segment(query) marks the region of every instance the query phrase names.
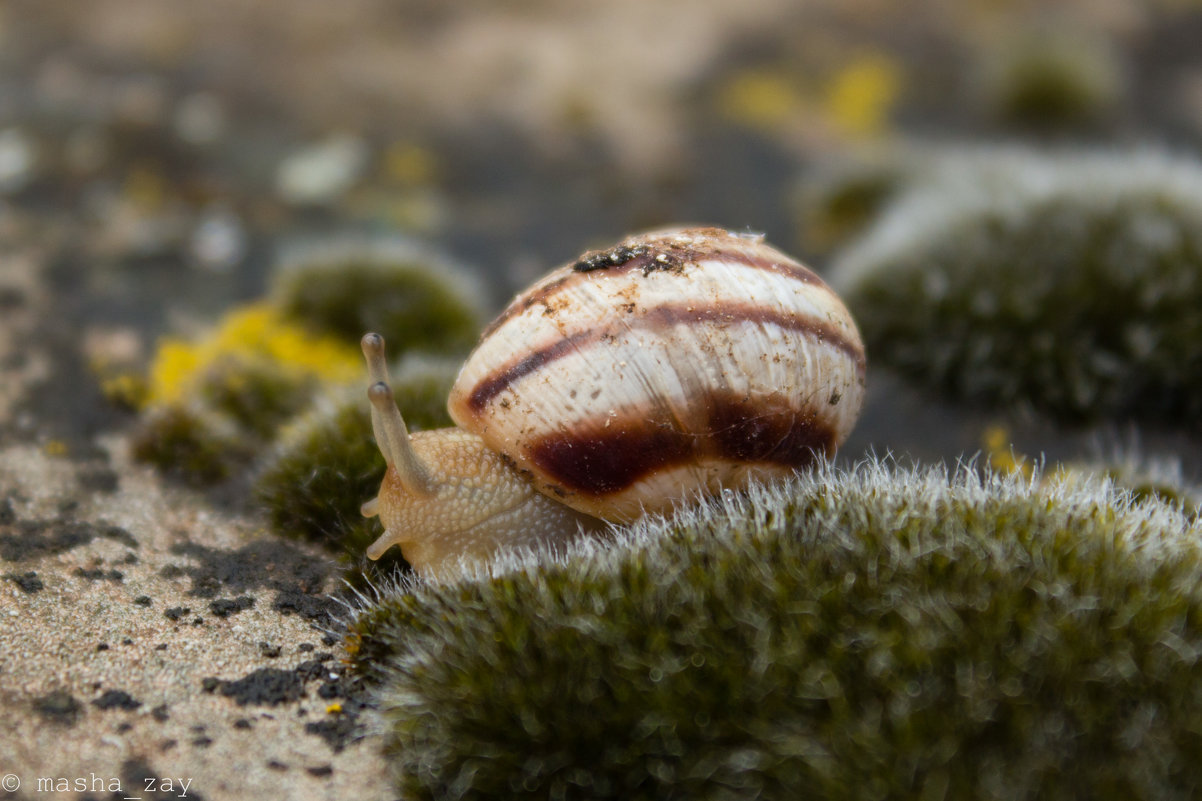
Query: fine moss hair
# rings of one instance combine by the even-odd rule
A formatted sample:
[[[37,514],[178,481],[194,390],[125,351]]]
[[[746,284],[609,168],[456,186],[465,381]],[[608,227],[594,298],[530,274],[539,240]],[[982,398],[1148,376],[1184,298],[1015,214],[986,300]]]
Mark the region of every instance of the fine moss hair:
[[[1152,499],[1177,507],[1192,520],[1197,520],[1202,513],[1202,488],[1186,476],[1179,456],[1146,452],[1132,435],[1121,441],[1113,438],[1109,443],[1097,441],[1093,449],[1094,453],[1088,457],[1057,465],[1057,469],[1065,480],[1105,478],[1116,486],[1131,493],[1135,499]]]
[[[280,534],[320,542],[356,558],[380,535],[378,520],[363,518],[359,507],[377,494],[386,466],[373,437],[365,382],[354,385],[336,388],[320,396],[311,409],[289,424],[258,469],[254,482],[255,494],[266,510],[273,529]],[[409,356],[393,372],[393,393],[411,431],[428,430],[452,425],[445,403],[460,363],[453,359]]]
[[[1000,406],[1027,405],[1064,420],[1139,419],[1196,427],[1202,416],[1202,267],[1202,164],[1148,150],[1134,153],[1042,153],[998,149],[950,156],[929,180],[900,198],[868,233],[835,261],[829,278],[852,309],[874,359],[966,400]]]
[[[616,544],[586,544],[540,568],[532,556],[515,554],[493,568],[442,586],[411,579],[385,590],[351,620],[349,644],[359,669],[373,678],[391,732],[387,748],[400,796],[409,799],[1066,799],[1193,798],[1202,788],[1202,563],[1199,528],[1173,507],[1122,493],[1106,482],[1057,482],[959,470],[909,470],[869,461],[844,473],[826,465],[787,484],[724,497],[669,520],[654,519],[615,534]]]
[[[351,238],[298,249],[279,263],[272,281],[271,300],[288,319],[320,333],[356,342],[367,331],[379,332],[393,348],[392,356],[419,351],[449,354],[465,353],[475,342],[483,323],[483,291],[472,278],[443,258],[401,239]]]

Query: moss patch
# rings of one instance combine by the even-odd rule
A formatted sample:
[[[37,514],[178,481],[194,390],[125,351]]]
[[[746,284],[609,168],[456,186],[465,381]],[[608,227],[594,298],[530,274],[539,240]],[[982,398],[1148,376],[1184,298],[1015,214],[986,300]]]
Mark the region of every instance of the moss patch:
[[[1202,272],[1202,165],[1192,160],[1175,160],[1156,153],[1041,156],[1024,152],[990,151],[950,159],[941,174],[899,201],[862,242],[837,260],[831,278],[852,309],[872,357],[963,399],[997,405],[1026,405],[1071,422],[1127,417],[1195,427],[1202,418]]]
[[[474,343],[482,324],[480,294],[456,269],[433,256],[401,243],[331,244],[281,264],[274,279],[272,294],[274,304],[287,319],[308,329],[354,343],[367,331],[378,331],[393,348],[394,357],[406,352],[465,353]]]
[[[675,520],[635,526],[616,549],[584,548],[565,562],[538,569],[517,557],[495,575],[442,586],[414,582],[393,589],[350,624],[360,668],[381,680],[399,792],[408,798],[825,798],[1187,798],[1202,789],[1202,582],[1199,530],[1174,509],[1155,503],[1137,504],[1103,484],[1043,485],[1002,477],[900,471],[869,463],[846,475],[826,468],[782,488],[729,499]]]
[[[253,444],[240,437],[238,429],[231,421],[199,404],[174,404],[147,409],[132,437],[132,452],[135,458],[153,465],[166,475],[195,486],[206,486],[226,480],[253,461]]]
[[[1030,130],[1051,132],[1095,127],[1118,110],[1127,77],[1120,57],[1103,41],[1081,33],[1041,29],[1008,39],[988,52],[981,66],[976,95],[986,114],[1002,124]]]

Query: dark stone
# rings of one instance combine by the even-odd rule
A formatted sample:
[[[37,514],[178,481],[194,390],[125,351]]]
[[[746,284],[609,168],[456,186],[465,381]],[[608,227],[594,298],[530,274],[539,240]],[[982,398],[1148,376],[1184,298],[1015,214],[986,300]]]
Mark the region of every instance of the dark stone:
[[[355,740],[363,733],[364,727],[358,723],[356,716],[344,714],[333,714],[320,721],[305,724],[305,733],[314,734],[323,738],[335,753],[342,751],[346,745]]]
[[[178,622],[183,617],[191,613],[192,610],[188,607],[179,606],[167,609],[164,613],[165,617],[174,622]]]
[[[54,723],[68,726],[72,725],[77,721],[82,710],[82,706],[71,694],[64,690],[56,690],[33,700],[34,711],[45,720]]]
[[[51,520],[12,521],[8,524],[12,531],[0,534],[0,559],[12,562],[22,562],[62,553],[87,544],[97,537],[103,536],[107,528],[90,523],[57,519]],[[7,511],[12,512],[10,504]]]
[[[106,709],[118,708],[128,710],[134,710],[141,706],[141,702],[135,699],[126,692],[118,690],[108,690],[101,697],[93,701],[92,704],[101,709]]]
[[[272,608],[286,615],[295,613],[306,619],[315,620],[332,620],[338,615],[339,604],[332,598],[321,595],[315,595],[294,590],[284,589],[277,592]]]
[[[324,666],[322,660],[314,659],[301,662],[295,669],[298,676],[304,681],[308,681],[323,678],[328,672]]]
[[[261,668],[236,681],[219,681],[218,689],[221,694],[231,698],[240,706],[253,705],[267,705],[272,706],[299,699],[304,695],[304,681],[295,670],[284,670],[273,668]]]
[[[42,590],[44,588],[44,584],[34,571],[28,571],[21,574],[11,573],[4,576],[15,584],[23,591],[28,594],[32,594]]]
[[[220,599],[212,601],[209,605],[210,610],[214,616],[221,618],[225,618],[242,611],[253,607],[255,601],[252,597],[246,596],[241,596],[234,599]]]
[[[326,597],[323,589],[328,577],[338,571],[337,565],[331,560],[315,559],[286,542],[261,539],[234,550],[222,550],[191,543],[181,543],[172,548],[173,552],[190,558],[196,565],[179,568],[180,573],[189,577],[193,583],[188,593],[194,596],[213,599],[221,592],[244,594],[261,588],[275,592],[271,608],[284,613],[295,612],[307,618],[321,622],[332,621],[340,611],[336,602]]]
[[[143,758],[134,758],[123,763],[121,770],[122,786],[127,792],[120,796],[135,796],[145,801],[178,801],[180,788],[178,784],[168,788],[167,783],[171,776],[170,770],[159,772],[148,764]],[[187,791],[187,798],[191,801],[204,801],[204,796],[196,790],[193,785]],[[175,745],[175,740],[169,740],[161,746],[164,751]],[[147,791],[148,786],[153,789]]]
[[[105,570],[102,568],[76,568],[72,574],[91,581],[104,580],[109,580],[122,583],[124,576],[122,572],[114,569]]]

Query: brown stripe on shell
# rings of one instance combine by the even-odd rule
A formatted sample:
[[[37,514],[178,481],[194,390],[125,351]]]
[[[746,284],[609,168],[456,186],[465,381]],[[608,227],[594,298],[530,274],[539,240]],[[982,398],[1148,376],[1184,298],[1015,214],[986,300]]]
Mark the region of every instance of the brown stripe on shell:
[[[591,329],[561,338],[548,346],[531,352],[523,358],[495,372],[478,382],[468,398],[468,405],[475,412],[480,413],[492,399],[518,380],[548,363],[568,354],[581,345],[599,339],[600,335]]]
[[[803,332],[811,338],[840,350],[854,361],[858,374],[863,376],[867,367],[863,348],[856,342],[847,338],[833,326],[806,315],[788,313],[747,303],[737,304],[728,302],[717,306],[702,307],[667,304],[648,309],[633,320],[628,330],[653,329],[666,329],[679,324],[694,324],[710,322],[730,324],[740,323],[773,324],[783,329]],[[601,340],[610,330],[605,324],[572,334],[503,367],[479,381],[468,396],[468,407],[480,414],[490,401],[518,380],[547,364],[579,348]]]
[[[549,305],[549,298],[568,285],[588,280],[588,273],[603,271],[610,276],[641,269],[645,275],[662,270],[680,271],[687,264],[705,261],[723,261],[783,275],[805,284],[830,290],[823,280],[810,269],[782,255],[780,259],[752,256],[747,251],[717,247],[700,248],[671,243],[670,239],[639,242],[635,238],[605,251],[588,251],[560,276],[515,299],[483,332],[481,342],[507,321],[537,304]],[[725,232],[716,232],[728,239],[733,237]],[[688,235],[696,235],[699,231],[683,231]]]
[[[704,399],[708,415],[705,430],[690,434],[668,423],[652,420],[636,413],[624,419],[610,419],[609,426],[553,433],[534,442],[529,450],[531,461],[552,481],[569,490],[595,497],[623,491],[654,471],[688,463],[703,463],[705,459],[750,464],[758,463],[798,468],[811,464],[817,455],[833,451],[837,434],[832,426],[807,409],[796,410],[782,403],[774,410],[766,410],[764,399],[754,402],[742,398],[717,394]]]

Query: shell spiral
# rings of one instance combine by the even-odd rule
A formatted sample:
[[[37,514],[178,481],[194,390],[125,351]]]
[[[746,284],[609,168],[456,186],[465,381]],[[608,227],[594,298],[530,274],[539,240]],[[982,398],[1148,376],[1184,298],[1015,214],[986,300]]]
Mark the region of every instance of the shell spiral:
[[[753,236],[737,235],[713,227],[661,231],[631,237],[611,249],[591,252],[551,273],[515,299],[485,333],[463,367],[449,398],[450,416],[525,473],[540,491],[582,512],[616,522],[630,521],[644,512],[666,512],[680,500],[786,474],[835,449],[847,437],[859,413],[865,386],[865,353],[859,334],[846,306],[814,272]]]

